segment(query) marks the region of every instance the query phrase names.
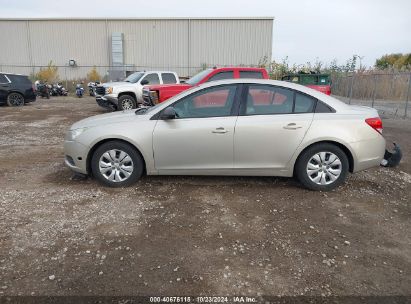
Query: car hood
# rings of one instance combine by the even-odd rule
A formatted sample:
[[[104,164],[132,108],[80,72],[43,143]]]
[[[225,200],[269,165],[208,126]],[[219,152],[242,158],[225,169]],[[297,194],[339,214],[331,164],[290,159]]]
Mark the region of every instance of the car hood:
[[[98,115],[87,118],[79,121],[73,124],[70,129],[71,130],[82,128],[87,128],[99,126],[106,126],[112,124],[120,123],[124,122],[128,122],[131,120],[147,119],[147,116],[143,114],[137,116],[135,113],[136,110],[127,110],[129,111],[116,112]]]
[[[113,87],[120,86],[130,85],[134,84],[130,82],[126,82],[122,81],[124,82],[110,82],[102,84],[103,87]]]

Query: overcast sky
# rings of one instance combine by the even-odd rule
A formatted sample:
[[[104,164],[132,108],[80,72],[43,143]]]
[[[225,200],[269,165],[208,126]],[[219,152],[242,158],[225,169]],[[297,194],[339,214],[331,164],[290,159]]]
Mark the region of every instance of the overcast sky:
[[[376,58],[387,53],[399,52],[406,53],[411,52],[411,0],[223,0],[117,0],[113,1],[105,0],[94,1],[74,0],[67,1],[49,0],[0,0],[0,18],[53,17],[209,17],[274,16],[273,45],[273,58],[278,61],[288,55],[290,63],[302,64],[308,61],[314,62],[318,58],[322,61],[328,63],[335,58],[341,65],[354,54],[363,56],[362,63],[368,65],[373,65]]]

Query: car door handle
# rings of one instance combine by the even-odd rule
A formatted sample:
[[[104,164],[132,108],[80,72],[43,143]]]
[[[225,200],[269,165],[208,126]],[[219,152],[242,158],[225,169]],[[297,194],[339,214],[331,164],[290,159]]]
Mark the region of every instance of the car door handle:
[[[222,127],[219,127],[212,131],[212,133],[223,134],[228,132],[230,132]]]
[[[303,127],[296,125],[298,124],[292,123],[290,123],[288,124],[282,128],[290,130],[294,130],[302,128]]]

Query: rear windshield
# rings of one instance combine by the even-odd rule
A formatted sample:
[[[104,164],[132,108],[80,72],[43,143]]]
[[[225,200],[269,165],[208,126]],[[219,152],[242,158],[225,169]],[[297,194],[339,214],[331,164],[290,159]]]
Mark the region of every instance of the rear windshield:
[[[284,76],[283,75],[282,80],[287,81],[304,85],[330,85],[330,79],[329,75],[325,75],[307,74],[301,74],[299,75],[290,75]]]
[[[28,78],[28,76],[18,75],[12,75],[10,74],[6,76],[10,79],[10,81],[13,83],[22,84],[26,84],[31,85],[31,81]]]

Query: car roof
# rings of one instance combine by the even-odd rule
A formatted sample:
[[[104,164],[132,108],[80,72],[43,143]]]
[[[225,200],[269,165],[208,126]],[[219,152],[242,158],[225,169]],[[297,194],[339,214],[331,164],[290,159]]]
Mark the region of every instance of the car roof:
[[[171,73],[176,74],[176,72],[170,71],[161,71],[153,70],[150,70],[146,71],[136,71],[131,74],[138,73]]]
[[[234,66],[232,67],[221,67],[209,68],[209,70],[217,70],[222,71],[226,70],[231,71],[231,70],[242,71],[261,71],[265,70],[265,68],[257,67],[242,67]]]
[[[28,75],[19,74],[13,73],[4,72],[0,72],[0,74],[8,75],[21,76],[28,77]]]

